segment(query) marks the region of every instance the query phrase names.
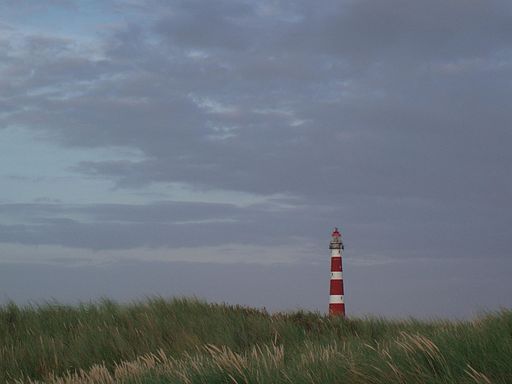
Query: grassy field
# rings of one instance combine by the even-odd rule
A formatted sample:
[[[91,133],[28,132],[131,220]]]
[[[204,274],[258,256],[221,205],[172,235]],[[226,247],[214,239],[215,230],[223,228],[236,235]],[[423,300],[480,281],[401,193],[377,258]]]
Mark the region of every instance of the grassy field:
[[[11,303],[0,308],[0,382],[15,383],[202,383],[512,383],[512,310],[494,313],[466,322],[402,320],[394,321],[376,318],[360,319],[329,318],[318,314],[302,312],[271,315],[263,311],[240,307],[210,304],[194,300],[179,299],[167,300],[158,298],[135,304],[121,305],[108,301],[71,307],[55,303],[21,308]]]

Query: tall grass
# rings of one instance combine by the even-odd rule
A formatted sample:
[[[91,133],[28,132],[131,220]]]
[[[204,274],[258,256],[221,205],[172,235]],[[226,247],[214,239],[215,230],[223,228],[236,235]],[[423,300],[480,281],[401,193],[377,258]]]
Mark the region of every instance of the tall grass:
[[[270,315],[264,311],[236,306],[209,304],[195,300],[156,298],[124,306],[107,300],[73,307],[55,303],[21,308],[13,304],[0,307],[0,382],[69,384],[132,383],[344,383],[512,383],[512,310],[489,314],[469,322],[427,321],[412,320],[392,321],[378,318],[356,319],[331,318],[308,312]]]

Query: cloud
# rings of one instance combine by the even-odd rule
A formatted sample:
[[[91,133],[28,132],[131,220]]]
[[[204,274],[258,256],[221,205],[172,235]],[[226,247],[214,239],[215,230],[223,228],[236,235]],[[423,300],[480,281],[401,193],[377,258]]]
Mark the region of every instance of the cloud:
[[[132,249],[139,247],[157,248],[162,247],[171,248],[216,246],[224,244],[263,245],[275,245],[286,244],[293,238],[300,238],[303,232],[289,233],[284,225],[286,221],[279,217],[287,210],[271,205],[257,205],[242,207],[231,204],[209,203],[192,203],[167,201],[141,205],[115,204],[69,205],[57,203],[13,204],[0,204],[0,213],[9,219],[9,224],[0,225],[0,242],[7,243],[54,245],[95,250]],[[282,222],[275,226],[265,226],[267,221]]]
[[[261,245],[291,241],[295,235],[308,240],[321,237],[333,223],[344,222],[358,251],[406,257],[474,257],[483,251],[487,257],[502,257],[510,247],[510,213],[505,211],[512,189],[509,173],[511,132],[508,126],[512,116],[507,104],[511,97],[510,4],[502,1],[487,2],[452,0],[425,3],[391,0],[382,2],[360,1],[310,3],[306,2],[218,2],[214,6],[206,2],[113,2],[111,6],[143,8],[144,23],[130,20],[97,34],[91,45],[47,33],[43,37],[15,29],[9,32],[16,44],[2,44],[3,56],[9,58],[1,68],[0,127],[27,127],[36,134],[70,148],[127,147],[139,149],[143,158],[120,160],[87,160],[70,168],[77,174],[111,180],[121,188],[139,188],[160,183],[181,183],[203,190],[240,191],[262,196],[280,194],[289,198],[290,210],[273,212],[266,207],[204,206],[151,202],[143,207],[114,206],[64,207],[66,221],[15,224],[2,227],[2,241],[51,244],[90,248],[175,247],[196,245],[192,227],[202,229],[204,246],[237,240]],[[41,212],[41,217],[51,217],[57,213]],[[177,223],[181,221],[201,221],[197,224]]]
[[[510,31],[507,19],[511,11],[510,3],[503,1],[494,1],[487,3],[476,1],[452,0],[448,1],[436,0],[426,3],[412,3],[405,0],[392,0],[376,3],[370,0],[337,2],[324,2],[321,7],[311,6],[288,35],[285,41],[288,47],[300,50],[309,49],[325,53],[342,55],[347,59],[370,64],[379,61],[415,61],[426,60],[431,61],[470,57],[484,57],[507,46],[510,38]]]
[[[222,1],[214,4],[200,1],[181,1],[173,6],[169,7],[168,14],[160,19],[155,26],[156,32],[164,36],[170,44],[177,45],[190,49],[210,49],[223,48],[235,50],[243,50],[249,48],[249,45],[258,29],[251,28],[250,24],[254,19],[254,6],[247,2],[240,2]]]
[[[343,205],[284,205],[280,202],[239,206],[234,204],[164,201],[136,205],[130,204],[89,204],[73,205],[58,203],[0,204],[0,214],[6,222],[0,225],[0,243],[31,245],[51,245],[98,251],[130,250],[145,249],[140,258],[148,258],[147,250],[168,249],[171,253],[184,248],[199,252],[202,247],[216,247],[232,245],[241,250],[253,247],[265,247],[288,260],[305,260],[317,262],[325,256],[320,250],[325,248],[328,241],[327,230],[341,220],[351,224],[344,227],[348,253],[353,259],[374,263],[379,260],[436,259],[500,259],[507,257],[511,232],[507,224],[509,214],[486,207],[474,209],[463,202],[448,207],[425,200],[408,199],[365,198],[354,196]],[[208,260],[224,260],[223,252],[210,252]]]

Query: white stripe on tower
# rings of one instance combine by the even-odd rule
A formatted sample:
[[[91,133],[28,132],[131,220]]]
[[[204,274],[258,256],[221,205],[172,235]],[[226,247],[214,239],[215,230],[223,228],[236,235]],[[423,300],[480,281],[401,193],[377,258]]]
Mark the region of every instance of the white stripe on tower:
[[[329,300],[329,304],[343,304],[344,302],[344,300],[343,295],[330,295]]]
[[[343,278],[342,272],[331,272],[331,280],[342,280]]]

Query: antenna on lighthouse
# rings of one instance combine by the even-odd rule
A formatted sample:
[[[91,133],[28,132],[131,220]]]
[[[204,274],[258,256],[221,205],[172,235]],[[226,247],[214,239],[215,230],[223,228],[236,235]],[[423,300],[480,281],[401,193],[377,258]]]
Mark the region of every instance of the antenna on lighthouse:
[[[331,273],[330,286],[329,309],[329,315],[345,316],[344,289],[343,285],[342,264],[342,250],[344,250],[344,246],[341,238],[341,234],[336,227],[331,235],[332,237],[329,247],[331,251]]]

